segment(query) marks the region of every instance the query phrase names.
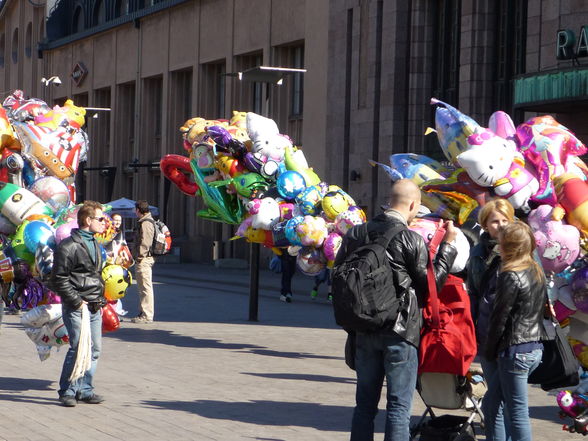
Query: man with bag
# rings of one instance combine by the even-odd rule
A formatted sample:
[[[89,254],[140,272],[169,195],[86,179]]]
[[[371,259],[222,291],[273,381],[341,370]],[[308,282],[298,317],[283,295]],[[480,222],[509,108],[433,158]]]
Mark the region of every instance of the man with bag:
[[[135,270],[139,300],[139,315],[130,321],[134,323],[148,324],[153,322],[154,314],[154,295],[152,281],[152,268],[155,261],[152,252],[152,248],[155,232],[155,222],[151,215],[148,202],[144,200],[140,200],[135,203],[137,219],[137,233],[134,240],[134,248],[133,255],[136,263]]]
[[[104,288],[101,275],[102,265],[102,257],[99,246],[94,237],[94,233],[102,233],[105,228],[105,218],[100,203],[86,200],[77,213],[78,229],[72,230],[71,236],[61,241],[56,250],[51,278],[52,289],[61,297],[63,322],[68,332],[70,348],[66,354],[60,379],[59,400],[65,407],[73,407],[80,401],[90,404],[98,404],[104,401],[102,397],[94,393],[93,378],[101,349],[102,325],[102,306],[106,305],[106,300],[103,294]],[[88,370],[78,372],[79,359],[91,357]],[[89,314],[89,329],[84,327],[84,320],[88,320],[87,314]],[[90,343],[86,338],[88,330],[91,344],[85,347],[84,342]]]
[[[390,308],[394,308],[394,313],[389,315],[380,328],[369,332],[346,329],[349,333],[348,343],[355,343],[355,351],[354,362],[357,376],[356,403],[352,422],[351,441],[373,440],[375,419],[384,378],[387,386],[387,412],[385,434],[385,441],[405,441],[409,439],[409,426],[413,395],[416,385],[418,365],[418,349],[421,320],[420,309],[425,303],[428,288],[427,277],[428,249],[422,237],[407,228],[418,212],[421,200],[420,188],[410,180],[402,179],[392,184],[389,200],[389,209],[366,224],[351,229],[345,237],[335,262],[335,275],[339,265],[343,265],[350,254],[364,245],[382,238],[392,236],[386,246],[390,268],[393,275],[397,301],[390,304]],[[456,249],[450,243],[456,238],[457,230],[449,220],[445,225],[446,232],[434,262],[435,280],[439,289],[443,286],[457,253]],[[333,301],[338,301],[334,284]]]

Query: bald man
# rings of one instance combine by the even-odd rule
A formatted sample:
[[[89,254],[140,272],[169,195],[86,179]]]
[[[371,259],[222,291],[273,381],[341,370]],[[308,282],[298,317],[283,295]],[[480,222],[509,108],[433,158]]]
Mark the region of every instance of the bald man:
[[[422,237],[406,227],[414,219],[419,210],[421,199],[420,189],[411,180],[403,179],[392,183],[387,210],[366,224],[352,228],[345,237],[334,264],[339,265],[354,249],[384,235],[391,228],[404,227],[392,239],[388,247],[391,266],[396,275],[396,292],[400,299],[400,307],[394,323],[390,323],[378,332],[349,334],[349,343],[355,343],[354,363],[357,376],[356,403],[352,422],[351,441],[373,441],[375,417],[384,379],[387,387],[387,414],[384,441],[406,441],[410,438],[409,426],[413,395],[416,385],[418,365],[418,349],[421,320],[420,310],[424,305],[428,290],[427,275],[428,249]],[[446,232],[434,262],[436,284],[440,291],[444,283],[458,251],[450,244],[456,239],[457,230],[449,220],[445,224]]]

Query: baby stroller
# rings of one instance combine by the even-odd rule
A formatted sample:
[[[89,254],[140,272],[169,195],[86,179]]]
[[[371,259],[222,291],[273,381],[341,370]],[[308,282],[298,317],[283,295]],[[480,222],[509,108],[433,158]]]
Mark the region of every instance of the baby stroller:
[[[480,405],[481,401],[487,389],[480,370],[471,369],[466,376],[460,376],[444,373],[423,373],[419,376],[417,390],[426,406],[426,410],[416,425],[411,427],[411,440],[428,441],[475,441],[476,439],[473,423],[477,415],[483,428],[484,420]],[[432,408],[454,410],[463,409],[467,415],[447,415],[437,416]]]

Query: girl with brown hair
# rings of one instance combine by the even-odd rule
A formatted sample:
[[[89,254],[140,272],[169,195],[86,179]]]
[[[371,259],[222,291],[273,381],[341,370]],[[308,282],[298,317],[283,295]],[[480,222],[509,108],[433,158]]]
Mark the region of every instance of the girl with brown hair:
[[[532,440],[528,409],[527,382],[528,376],[541,362],[543,347],[541,340],[545,338],[545,332],[542,324],[547,296],[547,286],[543,271],[532,256],[536,246],[533,234],[529,226],[519,220],[502,227],[499,237],[500,254],[502,258],[501,271],[498,278],[494,306],[491,314],[485,353],[487,360],[497,360],[498,381],[498,392],[501,396],[501,401],[495,400],[493,404],[485,413],[487,439],[492,439],[494,417],[501,405],[509,416],[505,423],[507,432],[513,441]]]

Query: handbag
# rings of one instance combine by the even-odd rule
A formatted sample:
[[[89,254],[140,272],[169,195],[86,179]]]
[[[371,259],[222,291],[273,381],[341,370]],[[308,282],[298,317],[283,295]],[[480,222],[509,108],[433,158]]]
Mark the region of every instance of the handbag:
[[[466,375],[477,351],[474,326],[470,308],[469,297],[463,286],[463,280],[450,274],[445,285],[438,295],[433,266],[433,258],[444,236],[445,230],[440,227],[431,240],[429,247],[429,259],[427,271],[427,278],[429,291],[426,306],[423,311],[424,324],[421,333],[421,340],[419,348],[419,374],[424,372],[435,373],[445,373],[462,376]]]
[[[549,340],[542,341],[544,348],[541,362],[537,368],[529,374],[528,383],[540,385],[543,390],[548,391],[552,389],[575,386],[579,384],[579,362],[575,356],[572,348],[562,330],[558,322],[552,317],[543,324]]]

